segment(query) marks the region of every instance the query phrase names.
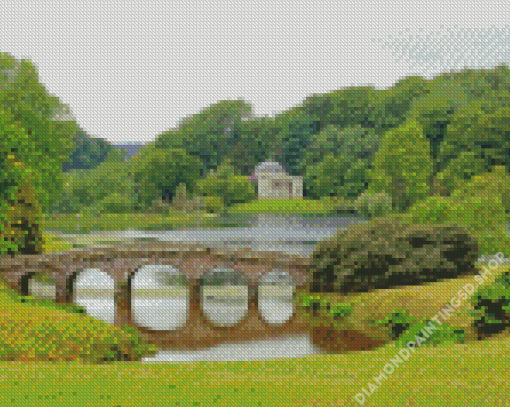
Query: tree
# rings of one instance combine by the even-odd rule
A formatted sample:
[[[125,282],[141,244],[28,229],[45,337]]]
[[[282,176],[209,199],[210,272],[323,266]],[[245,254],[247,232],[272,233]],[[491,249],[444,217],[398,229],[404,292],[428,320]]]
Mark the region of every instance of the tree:
[[[75,134],[74,139],[74,149],[69,158],[68,162],[63,163],[62,171],[66,172],[72,169],[91,169],[96,167],[105,160],[110,153],[116,148],[105,140],[100,138],[92,138],[83,130],[79,129]]]
[[[62,163],[68,159],[73,147],[73,137],[77,127],[76,122],[70,117],[69,108],[65,105],[61,104],[58,98],[49,95],[44,87],[39,81],[37,71],[29,61],[17,61],[7,54],[1,53],[0,58],[0,107],[4,109],[3,120],[13,123],[18,122],[24,130],[33,144],[33,150],[27,152],[20,148],[16,151],[16,157],[27,167],[27,171],[34,171],[34,176],[31,180],[36,191],[43,210],[49,206],[51,201],[57,200],[63,188],[61,173]]]
[[[225,156],[229,156],[239,137],[238,131],[242,120],[251,117],[251,105],[240,99],[238,100],[224,100],[210,106],[199,113],[183,119],[180,124],[178,130],[171,133],[174,140],[170,141],[167,136],[165,144],[163,141],[164,137],[159,137],[158,144],[163,144],[172,145],[172,148],[177,148],[185,150],[188,154],[198,156],[202,161],[206,170],[215,169],[219,166]]]
[[[128,154],[128,150],[125,148],[118,148],[114,147],[109,151],[104,162],[124,162],[125,158]]]
[[[260,117],[252,120],[243,121],[238,128],[238,138],[231,152],[224,157],[229,159],[232,165],[243,175],[247,176],[253,173],[254,168],[261,162],[268,158],[271,153],[281,153],[281,140],[277,140],[277,135],[281,130],[275,120],[269,117]]]
[[[310,144],[306,149],[301,166],[306,173],[307,166],[319,164],[327,154],[332,154],[335,156],[343,155],[353,158],[348,161],[354,163],[358,159],[366,159],[369,163],[371,158],[378,148],[380,143],[381,136],[377,135],[374,129],[368,128],[364,128],[359,125],[349,128],[340,129],[336,126],[332,125],[328,125],[319,133],[313,136]]]
[[[232,165],[228,159],[224,164],[219,167],[217,171],[211,171],[206,178],[199,181],[196,186],[196,195],[219,197],[222,198],[225,205],[229,206],[235,203],[244,203],[256,198],[255,189],[252,182],[246,177],[240,176],[238,171]]]
[[[291,176],[298,176],[303,175],[303,171],[301,167],[301,163],[305,150],[310,143],[312,136],[320,130],[320,124],[312,119],[314,118],[301,111],[291,111],[290,113],[279,116],[276,120],[281,130],[277,136],[281,141],[281,153],[277,155],[277,159]]]
[[[420,125],[410,120],[403,125],[386,133],[380,148],[374,157],[372,165],[370,192],[378,193],[384,192],[391,197],[395,209],[403,211],[415,202],[426,198],[429,194],[432,183],[432,161],[430,155],[430,145],[423,134]]]
[[[41,212],[41,207],[38,199],[38,195],[32,185],[32,180],[36,173],[19,159],[19,150],[25,154],[30,150],[35,156],[34,143],[27,135],[18,123],[13,123],[8,115],[0,107],[0,169],[0,227],[0,254],[36,254],[42,251],[42,236],[38,225]]]
[[[470,180],[473,177],[489,170],[488,160],[484,155],[469,151],[463,151],[458,157],[451,161],[445,169],[436,176],[437,181],[436,186],[438,193],[443,196],[448,196],[463,183]]]
[[[167,199],[172,200],[179,184],[184,183],[192,194],[194,186],[203,172],[203,166],[199,159],[187,154],[183,149],[163,149],[157,148],[151,143],[140,150],[140,158],[135,160],[128,174],[132,172],[133,179],[140,187],[142,204],[149,206],[157,198]]]
[[[322,197],[337,196],[346,199],[351,199],[356,197],[366,189],[366,172],[368,168],[368,163],[364,160],[357,160],[349,156],[339,155],[336,157],[329,153],[322,162],[314,166],[310,166],[303,179],[304,186],[307,190],[307,196],[317,199]]]

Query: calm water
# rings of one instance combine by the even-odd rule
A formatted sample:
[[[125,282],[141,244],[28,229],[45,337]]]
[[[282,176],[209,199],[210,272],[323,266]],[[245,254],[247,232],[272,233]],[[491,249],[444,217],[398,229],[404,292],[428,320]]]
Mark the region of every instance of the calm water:
[[[279,251],[291,254],[309,255],[313,250],[313,246],[321,240],[332,237],[337,231],[346,229],[350,224],[364,222],[364,220],[355,216],[306,217],[295,215],[275,215],[271,214],[254,216],[240,215],[225,216],[217,220],[217,224],[233,222],[245,224],[240,227],[226,227],[192,228],[168,231],[114,231],[94,232],[85,236],[101,237],[105,240],[136,241],[161,241],[205,244],[216,247],[231,248],[242,248],[246,247],[262,251]],[[59,235],[65,237],[64,233]]]

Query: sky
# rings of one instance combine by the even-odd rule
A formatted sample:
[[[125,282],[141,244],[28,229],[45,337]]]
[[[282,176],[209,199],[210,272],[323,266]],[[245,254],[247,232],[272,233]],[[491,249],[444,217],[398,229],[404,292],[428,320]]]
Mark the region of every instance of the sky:
[[[178,127],[180,119],[197,113],[217,101],[242,99],[251,104],[254,116],[272,116],[299,104],[308,96],[324,93],[350,86],[371,85],[378,89],[387,88],[405,76],[421,75],[429,79],[446,71],[468,68],[493,68],[501,63],[510,64],[510,36],[508,0],[435,0],[429,1],[403,0],[285,0],[228,1],[206,0],[145,0],[141,2],[106,0],[71,2],[64,0],[1,0],[0,5],[0,51],[32,61],[48,91],[70,107],[73,117],[90,136],[104,138],[115,144],[147,143],[166,130]]]

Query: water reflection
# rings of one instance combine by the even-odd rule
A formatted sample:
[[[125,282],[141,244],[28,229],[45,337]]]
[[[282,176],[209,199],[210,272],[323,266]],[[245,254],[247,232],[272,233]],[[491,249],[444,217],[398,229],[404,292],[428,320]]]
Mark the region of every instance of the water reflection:
[[[268,323],[275,324],[282,324],[289,320],[293,314],[295,310],[293,299],[295,295],[295,284],[289,273],[281,270],[276,270],[268,273],[262,277],[259,282],[259,309],[262,315]]]
[[[74,283],[73,292],[74,303],[85,308],[88,315],[105,321],[109,323],[114,323],[115,318],[114,289],[114,279],[107,274],[99,269],[85,269],[79,273]]]
[[[40,274],[36,274],[29,279],[28,284],[28,295],[32,296],[36,298],[41,299],[56,300],[56,283],[51,279],[45,276]]]
[[[141,363],[168,362],[176,362],[213,361],[234,361],[267,360],[285,358],[295,358],[304,357],[314,354],[323,354],[324,352],[314,345],[307,334],[282,338],[274,338],[235,344],[222,344],[202,350],[196,351],[160,351],[156,356],[149,358],[143,358]]]
[[[170,266],[149,265],[143,267],[135,273],[131,283],[131,311],[134,322],[140,326],[153,330],[174,330],[184,326],[186,322],[189,303],[189,295],[184,278],[177,268]]]
[[[201,288],[201,298],[202,308],[204,313],[210,321],[219,326],[231,326],[239,322],[247,315],[249,295],[247,282],[240,273],[236,273],[233,269],[223,267],[214,269],[207,273],[202,277]]]

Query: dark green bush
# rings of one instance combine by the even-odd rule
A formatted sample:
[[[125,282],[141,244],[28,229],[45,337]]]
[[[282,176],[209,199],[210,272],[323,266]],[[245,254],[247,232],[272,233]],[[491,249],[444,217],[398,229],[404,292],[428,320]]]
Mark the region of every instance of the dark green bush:
[[[376,323],[385,325],[391,329],[392,335],[392,339],[395,340],[401,336],[404,332],[408,330],[416,318],[408,317],[405,310],[396,310],[387,315],[383,320],[376,321]]]
[[[423,346],[427,347],[431,346],[435,346],[446,343],[450,343],[465,344],[465,331],[463,328],[454,326],[444,322],[440,325],[428,319],[421,319],[419,322],[411,324],[408,330],[401,335],[395,342],[396,346],[403,347],[410,341],[417,343],[417,336],[425,340],[419,346]],[[423,328],[428,327],[430,322],[438,329],[434,330],[430,330],[430,334]],[[423,334],[424,331],[426,335]]]
[[[452,224],[431,226],[411,225],[397,217],[387,217],[374,220],[365,224],[352,225],[347,231],[341,231],[333,238],[320,242],[313,251],[311,292],[335,292],[342,293],[367,291],[433,282],[476,272],[474,265],[480,255],[477,242],[465,229]]]
[[[473,324],[478,333],[480,339],[485,336],[490,336],[501,332],[510,326],[510,272],[507,272],[496,279],[490,286],[481,288],[471,297],[471,302],[474,306],[473,316],[478,317]]]

